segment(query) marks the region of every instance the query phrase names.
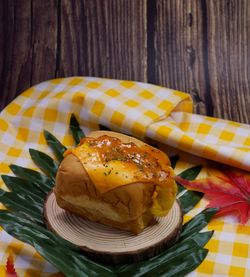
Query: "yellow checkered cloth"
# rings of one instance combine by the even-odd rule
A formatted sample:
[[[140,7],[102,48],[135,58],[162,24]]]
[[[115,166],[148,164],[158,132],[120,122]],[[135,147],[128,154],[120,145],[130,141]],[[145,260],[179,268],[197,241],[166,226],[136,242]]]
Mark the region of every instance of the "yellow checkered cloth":
[[[70,77],[43,82],[27,90],[19,96],[0,113],[0,174],[10,174],[8,165],[12,163],[36,169],[29,156],[28,149],[35,148],[53,155],[47,146],[42,133],[44,129],[50,131],[66,146],[73,146],[73,141],[68,129],[70,113],[74,113],[78,118],[85,133],[98,129],[98,124],[104,125],[115,131],[122,132],[141,138],[148,137],[159,141],[175,149],[182,150],[191,154],[244,169],[250,171],[250,126],[242,124],[200,115],[192,114],[193,105],[189,95],[182,92],[144,83],[88,77]],[[238,225],[232,217],[224,217],[212,221],[207,228],[216,230],[214,237],[207,245],[210,251],[205,261],[190,276],[250,276],[250,222],[245,226]],[[1,230],[0,235],[0,276],[4,276],[4,268],[7,253],[10,248],[16,257],[15,264],[19,276],[47,276],[49,272],[57,271],[51,265],[43,260],[31,247],[16,240]],[[205,203],[203,199],[200,204],[186,216],[185,221],[205,207]],[[189,166],[193,164],[180,162],[178,167]],[[5,188],[3,183],[0,183],[1,187]]]

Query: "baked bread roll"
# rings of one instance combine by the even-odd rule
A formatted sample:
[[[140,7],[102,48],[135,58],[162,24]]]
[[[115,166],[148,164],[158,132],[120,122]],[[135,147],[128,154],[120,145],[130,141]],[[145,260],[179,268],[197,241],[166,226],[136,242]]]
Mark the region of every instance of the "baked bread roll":
[[[56,198],[57,204],[62,208],[89,220],[97,222],[121,229],[130,231],[136,234],[140,233],[146,226],[153,223],[155,216],[165,216],[171,208],[175,200],[177,189],[176,184],[173,178],[174,174],[167,156],[159,150],[146,144],[138,139],[114,132],[104,131],[90,132],[88,137],[82,139],[80,144],[76,148],[66,151],[65,157],[61,163],[57,173],[54,191]]]

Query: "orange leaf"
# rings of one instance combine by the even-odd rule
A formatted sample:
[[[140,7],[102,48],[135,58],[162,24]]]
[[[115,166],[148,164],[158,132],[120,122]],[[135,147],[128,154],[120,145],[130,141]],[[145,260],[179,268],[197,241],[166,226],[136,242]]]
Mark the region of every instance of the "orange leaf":
[[[16,273],[14,265],[13,258],[12,254],[10,253],[7,260],[6,265],[6,277],[18,277],[17,273]]]
[[[234,214],[238,216],[240,222],[243,224],[247,223],[250,217],[250,173],[244,172],[240,170],[229,168],[223,168],[219,171],[214,169],[210,171],[209,177],[202,179],[191,181],[186,180],[178,176],[176,177],[176,181],[189,189],[196,190],[205,193],[205,195],[209,201],[208,207],[215,207],[220,209],[217,215],[228,214]]]

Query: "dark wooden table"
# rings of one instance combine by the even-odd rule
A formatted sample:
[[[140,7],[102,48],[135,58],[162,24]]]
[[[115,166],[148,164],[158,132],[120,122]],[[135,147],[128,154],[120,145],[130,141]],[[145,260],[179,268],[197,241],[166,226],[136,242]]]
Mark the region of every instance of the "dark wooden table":
[[[191,94],[196,104],[196,112],[250,124],[250,1],[246,0],[138,0],[0,0],[0,110],[4,108],[13,98],[32,85],[51,78],[78,75],[83,75],[135,80],[153,83],[184,91]]]

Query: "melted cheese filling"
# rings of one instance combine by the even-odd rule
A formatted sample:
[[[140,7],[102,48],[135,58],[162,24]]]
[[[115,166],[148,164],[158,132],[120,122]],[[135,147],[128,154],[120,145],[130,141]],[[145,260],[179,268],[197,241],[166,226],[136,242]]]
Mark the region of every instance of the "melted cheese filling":
[[[121,186],[133,183],[148,183],[148,185],[155,185],[156,187],[153,196],[153,204],[150,211],[157,216],[165,216],[174,203],[177,190],[173,177],[173,170],[169,165],[169,161],[166,155],[161,151],[146,144],[140,147],[131,142],[132,143],[122,143],[120,139],[104,135],[102,137],[96,138],[87,137],[81,140],[80,145],[64,154],[71,152],[78,158],[87,172],[90,178],[98,190],[103,193],[118,187]]]

